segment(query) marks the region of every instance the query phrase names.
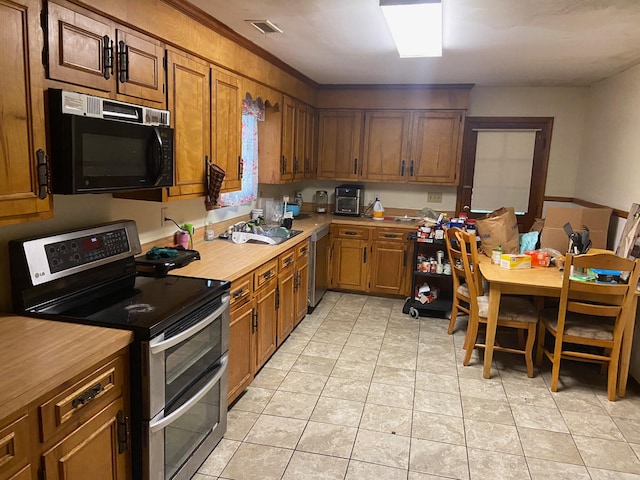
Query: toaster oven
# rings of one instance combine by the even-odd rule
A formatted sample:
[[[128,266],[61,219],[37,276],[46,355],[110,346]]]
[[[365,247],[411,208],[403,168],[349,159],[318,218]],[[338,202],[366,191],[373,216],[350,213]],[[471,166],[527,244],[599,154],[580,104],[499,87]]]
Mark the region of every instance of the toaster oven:
[[[334,213],[337,215],[352,216],[360,216],[363,210],[363,204],[364,194],[362,185],[356,185],[347,184],[336,187],[335,192],[335,209]]]

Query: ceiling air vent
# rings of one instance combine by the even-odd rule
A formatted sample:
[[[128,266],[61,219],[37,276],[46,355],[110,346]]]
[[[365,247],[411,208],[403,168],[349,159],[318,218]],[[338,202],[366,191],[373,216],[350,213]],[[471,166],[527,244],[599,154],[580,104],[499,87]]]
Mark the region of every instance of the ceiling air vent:
[[[283,33],[283,31],[274,24],[268,20],[247,20],[249,23],[262,33],[264,34]]]

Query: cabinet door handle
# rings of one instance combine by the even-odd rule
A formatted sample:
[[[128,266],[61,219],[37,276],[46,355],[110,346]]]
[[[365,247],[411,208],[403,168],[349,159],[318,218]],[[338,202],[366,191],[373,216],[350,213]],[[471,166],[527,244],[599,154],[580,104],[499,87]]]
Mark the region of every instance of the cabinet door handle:
[[[407,263],[407,253],[405,250],[403,253],[403,266],[406,267]]]
[[[390,233],[382,235],[386,238],[391,238],[396,239],[394,238],[399,238],[399,235]]]
[[[118,453],[123,454],[128,448],[130,434],[129,431],[129,418],[125,416],[121,409],[117,414],[117,426],[118,448]]]
[[[239,178],[242,179],[243,175],[243,167],[244,167],[241,156],[238,156],[238,166]]]
[[[236,291],[232,294],[233,298],[236,299],[240,297],[244,294],[244,290],[243,288]]]
[[[353,236],[358,235],[358,232],[350,231],[344,231],[343,233],[344,235],[348,235]]]
[[[128,47],[123,41],[119,41],[118,61],[119,81],[122,83],[126,83],[129,77],[128,66],[129,61],[128,54]]]
[[[305,255],[306,255],[308,250],[306,246],[300,249],[300,254],[304,256]]]
[[[266,272],[262,275],[265,280],[271,277],[272,275],[272,271],[270,270]]]
[[[256,332],[258,328],[257,315],[258,315],[256,310],[252,308],[251,318],[252,324],[252,333],[254,333]]]
[[[364,247],[363,250],[363,263],[366,263],[367,259],[367,247]]]
[[[105,389],[100,383],[98,383],[88,389],[72,401],[72,407],[76,408],[81,405],[84,405],[92,400]]]
[[[412,176],[414,175],[414,160],[411,160],[410,162],[409,175]]]
[[[284,155],[282,157],[282,174],[284,174],[286,170],[286,159]]]
[[[41,148],[36,151],[37,164],[38,180],[38,188],[39,186],[38,197],[40,199],[45,199],[51,191],[50,184],[50,177],[51,179],[50,171],[49,158]]]
[[[401,161],[400,176],[404,177],[405,173],[405,160],[403,160]]]
[[[103,77],[108,80],[113,72],[113,42],[107,34],[103,38]]]
[[[355,158],[354,161],[354,174],[357,174],[357,158]]]

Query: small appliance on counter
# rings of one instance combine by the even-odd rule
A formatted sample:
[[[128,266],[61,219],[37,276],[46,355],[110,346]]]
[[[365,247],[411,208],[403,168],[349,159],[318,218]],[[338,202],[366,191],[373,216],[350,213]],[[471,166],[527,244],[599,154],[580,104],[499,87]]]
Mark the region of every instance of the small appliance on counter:
[[[316,191],[315,200],[315,213],[328,213],[328,195],[327,191]]]
[[[360,216],[363,210],[364,189],[363,185],[343,184],[335,188],[335,209],[334,213],[337,215],[350,216]]]

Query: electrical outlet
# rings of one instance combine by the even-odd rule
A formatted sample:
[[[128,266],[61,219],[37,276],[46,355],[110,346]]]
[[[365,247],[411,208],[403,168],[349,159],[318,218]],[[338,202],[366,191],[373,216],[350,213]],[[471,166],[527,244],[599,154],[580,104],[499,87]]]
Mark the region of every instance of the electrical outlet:
[[[427,197],[427,203],[442,203],[442,192],[428,192]]]
[[[168,212],[168,207],[162,207],[161,210],[161,217],[160,226],[161,228],[164,227],[165,221],[166,216],[167,218]]]

